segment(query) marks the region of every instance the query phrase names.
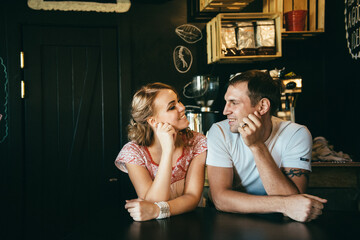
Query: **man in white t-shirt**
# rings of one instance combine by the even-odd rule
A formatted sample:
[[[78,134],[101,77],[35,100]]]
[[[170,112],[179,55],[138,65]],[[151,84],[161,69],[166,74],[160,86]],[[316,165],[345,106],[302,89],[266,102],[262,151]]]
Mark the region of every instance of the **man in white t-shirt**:
[[[208,132],[208,141],[207,166],[211,199],[218,210],[229,212],[248,213],[264,213],[279,212],[295,220],[303,222],[315,219],[322,213],[323,205],[327,200],[311,195],[305,194],[309,173],[311,169],[311,160],[312,138],[308,129],[304,126],[274,117],[280,103],[280,86],[270,76],[267,72],[253,70],[234,76],[230,81],[225,97],[226,104],[223,113],[227,116],[227,120],[214,124]]]

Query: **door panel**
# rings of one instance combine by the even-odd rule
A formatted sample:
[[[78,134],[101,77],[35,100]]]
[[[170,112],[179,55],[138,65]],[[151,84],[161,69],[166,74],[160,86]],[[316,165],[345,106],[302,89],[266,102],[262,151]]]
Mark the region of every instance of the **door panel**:
[[[23,47],[25,54],[26,67],[24,71],[24,77],[26,84],[25,115],[25,217],[25,236],[40,236],[45,239],[55,232],[60,236],[66,234],[87,219],[97,216],[107,208],[117,211],[120,191],[118,182],[109,180],[117,177],[118,171],[114,166],[114,160],[120,148],[119,78],[117,48],[117,34],[116,29],[42,27],[38,26],[25,26],[23,30]]]

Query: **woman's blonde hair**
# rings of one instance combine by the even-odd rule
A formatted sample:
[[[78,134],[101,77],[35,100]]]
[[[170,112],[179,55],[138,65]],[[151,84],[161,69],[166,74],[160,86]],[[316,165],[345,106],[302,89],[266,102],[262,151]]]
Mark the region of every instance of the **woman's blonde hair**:
[[[156,83],[151,83],[144,86],[134,94],[132,101],[131,110],[131,117],[130,122],[128,126],[128,136],[129,140],[134,141],[138,144],[144,146],[150,146],[154,140],[154,133],[147,121],[149,117],[154,116],[155,110],[154,101],[157,95],[160,90],[169,89],[173,91],[177,95],[178,95],[177,91],[173,87],[163,83],[155,82]],[[187,128],[180,131],[179,133],[183,135],[187,138],[191,138],[193,135],[189,128]]]

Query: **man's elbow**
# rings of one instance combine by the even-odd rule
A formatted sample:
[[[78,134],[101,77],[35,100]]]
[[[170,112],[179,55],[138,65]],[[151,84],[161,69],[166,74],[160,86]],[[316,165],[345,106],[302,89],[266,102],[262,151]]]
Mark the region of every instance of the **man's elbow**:
[[[214,202],[214,207],[215,205],[216,210],[226,212],[225,205],[222,205],[222,204],[218,202]]]
[[[221,193],[211,193],[211,199],[215,207],[218,211],[222,211],[226,212],[229,210],[226,207],[227,205],[224,198],[223,198]]]

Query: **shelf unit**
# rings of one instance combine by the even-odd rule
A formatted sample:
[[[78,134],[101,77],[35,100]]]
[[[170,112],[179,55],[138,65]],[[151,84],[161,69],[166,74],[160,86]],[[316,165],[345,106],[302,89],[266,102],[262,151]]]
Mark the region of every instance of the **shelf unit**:
[[[284,17],[281,18],[281,30],[283,39],[306,39],[312,37],[317,36],[325,32],[325,0],[296,0],[292,1],[288,0],[263,0],[263,13],[274,12],[279,12],[283,17],[286,12],[294,10],[307,10],[307,17],[305,29],[304,31],[294,32],[296,31],[286,31],[284,24]]]
[[[199,0],[203,7],[201,11],[206,11],[221,12],[206,25],[207,37],[207,60],[208,64],[213,63],[228,63],[249,62],[271,60],[278,58],[282,56],[281,44],[282,40],[302,40],[316,36],[317,36],[325,32],[325,0],[263,0],[263,11],[259,13],[220,13],[226,10],[223,8],[216,8],[213,6],[229,6],[236,3],[235,2],[244,4],[252,2],[248,0],[237,1],[229,0]],[[222,43],[221,30],[223,23],[231,23],[231,21],[248,20],[258,20],[261,19],[275,19],[276,39],[276,54],[272,55],[257,55],[235,56],[225,56],[221,50]],[[287,31],[284,27],[284,13],[293,10],[307,10],[307,17],[305,29],[304,31]]]
[[[282,56],[281,47],[280,15],[281,14],[275,13],[220,13],[209,22],[208,22],[206,26],[207,36],[207,60],[208,64],[213,63],[228,63],[251,62],[259,61],[272,60],[278,58]],[[257,55],[235,56],[226,56],[222,53],[221,48],[222,44],[221,29],[224,24],[233,23],[239,21],[244,21],[244,20],[248,21],[267,20],[274,20],[275,24],[275,41],[276,53],[273,55]]]

